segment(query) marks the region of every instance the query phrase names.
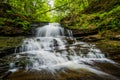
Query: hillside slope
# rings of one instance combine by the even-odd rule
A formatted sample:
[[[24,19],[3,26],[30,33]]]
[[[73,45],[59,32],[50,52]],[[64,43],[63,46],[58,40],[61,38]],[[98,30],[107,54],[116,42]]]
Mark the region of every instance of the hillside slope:
[[[67,27],[71,28],[72,29],[92,29],[99,28],[99,30],[102,29],[114,29],[118,28],[116,29],[120,28],[120,0],[95,0],[91,2],[88,7],[87,7],[82,11],[81,11],[77,14],[73,14],[72,16],[68,16],[61,20],[62,25],[63,24]]]

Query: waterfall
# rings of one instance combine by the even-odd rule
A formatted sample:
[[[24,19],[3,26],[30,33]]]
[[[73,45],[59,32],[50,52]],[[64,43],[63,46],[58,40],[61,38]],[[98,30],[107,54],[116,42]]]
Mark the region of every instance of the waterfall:
[[[41,27],[36,28],[35,33],[36,35],[33,37],[31,37],[24,39],[22,44],[21,47],[20,46],[17,52],[19,53],[15,53],[13,58],[9,65],[10,67],[9,71],[14,72],[15,72],[22,68],[23,69],[24,67],[24,70],[36,70],[41,72],[44,71],[48,72],[54,75],[58,73],[59,71],[67,74],[66,71],[66,70],[70,70],[80,72],[85,70],[86,71],[95,74],[100,77],[107,77],[115,80],[119,80],[116,77],[106,72],[105,72],[99,68],[99,65],[96,65],[96,63],[109,64],[115,65],[117,68],[118,64],[111,60],[106,58],[104,54],[102,53],[100,49],[96,48],[97,47],[93,44],[91,44],[84,42],[78,41],[73,37],[72,32],[73,31],[62,28],[59,23],[50,23],[46,25]]]
[[[43,26],[36,29],[36,36],[31,38],[28,38],[24,40],[22,45],[20,49],[19,56],[18,58],[20,58],[20,54],[23,55],[27,54],[28,58],[29,56],[29,61],[33,64],[31,65],[27,65],[27,68],[29,68],[29,67],[33,69],[40,70],[44,69],[48,70],[52,72],[56,70],[56,69],[65,68],[74,69],[85,68],[91,70],[95,71],[93,72],[99,72],[94,69],[90,67],[91,66],[84,64],[87,63],[92,64],[93,62],[98,60],[101,61],[108,61],[112,63],[114,63],[111,61],[104,57],[106,56],[100,51],[100,50],[95,47],[95,45],[89,44],[84,42],[80,42],[75,39],[72,35],[72,31],[62,28],[60,24],[56,23],[50,23],[47,25]]]

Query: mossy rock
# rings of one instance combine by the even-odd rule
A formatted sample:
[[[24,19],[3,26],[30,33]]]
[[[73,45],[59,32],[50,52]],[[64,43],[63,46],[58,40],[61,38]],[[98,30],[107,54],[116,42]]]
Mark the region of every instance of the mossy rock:
[[[14,53],[16,48],[20,46],[22,41],[24,38],[23,36],[18,36],[20,37],[0,37],[0,57],[1,57]]]
[[[106,39],[107,40],[103,40],[96,42],[94,42],[99,49],[101,49],[101,50],[106,56],[107,57],[114,60],[118,62],[120,62],[119,58],[120,60],[120,41],[118,41]]]

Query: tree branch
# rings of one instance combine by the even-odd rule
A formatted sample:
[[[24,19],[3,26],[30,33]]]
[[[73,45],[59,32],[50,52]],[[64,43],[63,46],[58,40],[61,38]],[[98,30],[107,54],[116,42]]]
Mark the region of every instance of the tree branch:
[[[43,14],[51,11],[62,7],[68,5],[68,4],[73,2],[75,0],[73,0],[67,3],[56,7],[47,11],[40,13]]]

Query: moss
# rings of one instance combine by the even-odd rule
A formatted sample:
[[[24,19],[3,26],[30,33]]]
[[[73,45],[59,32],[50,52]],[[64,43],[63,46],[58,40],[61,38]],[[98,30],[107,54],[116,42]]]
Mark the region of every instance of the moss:
[[[104,48],[120,48],[120,42],[119,41],[109,40],[102,40],[99,42],[103,45],[100,45]]]
[[[20,37],[0,37],[0,51],[6,49],[7,48],[16,47],[20,45],[21,43],[21,41],[25,38],[22,36],[18,36]]]
[[[107,39],[103,39],[105,40],[98,41],[96,42],[92,42],[97,45],[96,46],[100,49],[101,49],[102,53],[103,53],[107,56],[106,57],[116,61],[119,62],[120,56],[120,41],[118,41]]]

